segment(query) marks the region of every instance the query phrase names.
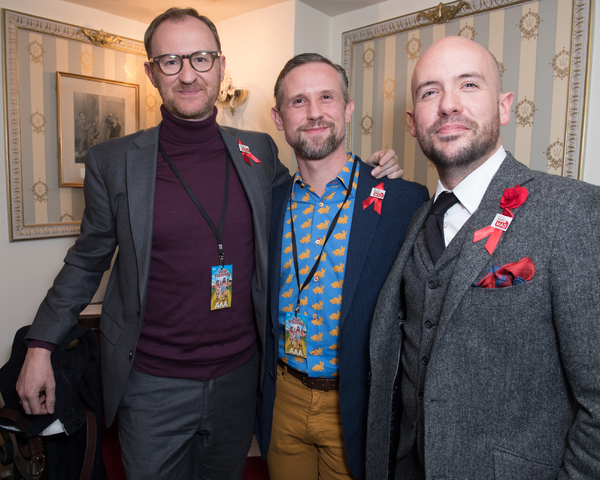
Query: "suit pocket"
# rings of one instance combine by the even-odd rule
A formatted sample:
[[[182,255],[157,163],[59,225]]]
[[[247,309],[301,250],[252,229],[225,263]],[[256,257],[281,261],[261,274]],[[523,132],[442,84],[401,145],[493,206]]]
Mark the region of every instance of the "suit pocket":
[[[99,328],[101,332],[104,336],[111,344],[115,345],[120,337],[122,330],[104,311],[101,317]]]
[[[527,458],[519,454],[497,447],[494,451],[494,479],[499,480],[555,480],[558,476],[561,467],[542,460]]]

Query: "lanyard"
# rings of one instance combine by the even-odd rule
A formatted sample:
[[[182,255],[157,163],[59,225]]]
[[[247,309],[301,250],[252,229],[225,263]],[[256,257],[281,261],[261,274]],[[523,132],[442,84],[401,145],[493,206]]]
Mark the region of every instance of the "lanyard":
[[[334,218],[329,228],[321,249],[321,251],[315,263],[305,279],[302,285],[300,285],[299,274],[298,256],[297,253],[296,240],[293,217],[293,212],[291,208],[291,193],[289,198],[292,241],[292,248],[295,272],[298,288],[298,298],[295,313],[298,314],[299,310],[299,306],[301,292],[309,284],[318,268],[324,248],[336,225],[341,212],[351,193],[353,188],[354,177],[358,161],[355,158],[349,181],[349,187],[347,189],[345,198]]]
[[[218,231],[213,222],[208,215],[187,183],[183,178],[181,174],[171,160],[162,146],[159,141],[159,150],[163,157],[170,167],[208,224],[211,228],[217,240],[218,246],[218,253],[221,267],[224,265],[223,237],[224,223],[227,209],[229,192],[229,180],[230,156],[228,152],[226,152],[226,162],[225,177],[224,196],[222,209]]]

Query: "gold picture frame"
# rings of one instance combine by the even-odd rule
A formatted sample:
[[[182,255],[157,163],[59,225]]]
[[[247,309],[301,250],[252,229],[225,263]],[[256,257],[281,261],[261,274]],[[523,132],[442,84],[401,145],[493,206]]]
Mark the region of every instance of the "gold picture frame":
[[[414,66],[420,56],[435,40],[448,35],[461,35],[480,43],[495,55],[503,76],[504,90],[515,93],[510,122],[501,131],[503,145],[520,161],[535,170],[581,179],[583,171],[582,161],[585,144],[585,128],[590,55],[592,8],[591,0],[524,0],[460,1],[449,3],[343,33],[343,64],[351,82],[351,92],[356,106],[352,123],[347,129],[346,148],[360,155],[387,147],[394,148],[404,163],[405,178],[424,184],[433,192],[437,184],[437,173],[409,132],[406,109],[412,107],[410,80]]]
[[[82,187],[85,174],[84,158],[88,148],[101,142],[136,132],[139,128],[139,85],[57,71],[58,154],[60,179],[59,183],[60,187]]]
[[[4,59],[3,63],[5,92],[6,163],[9,210],[9,235],[11,241],[78,235],[84,208],[84,198],[80,179],[61,178],[65,165],[58,145],[67,146],[65,139],[59,136],[57,72],[73,76],[81,82],[98,82],[137,85],[136,122],[128,121],[126,133],[130,133],[132,124],[135,129],[152,127],[160,122],[160,96],[145,75],[144,64],[147,58],[143,42],[134,40],[30,15],[3,9]]]

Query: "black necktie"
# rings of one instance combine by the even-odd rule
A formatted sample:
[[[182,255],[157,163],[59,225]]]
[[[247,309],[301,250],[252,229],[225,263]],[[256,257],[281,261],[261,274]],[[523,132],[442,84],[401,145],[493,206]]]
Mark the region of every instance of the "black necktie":
[[[459,202],[453,192],[442,192],[433,204],[426,222],[426,237],[430,255],[434,264],[435,264],[444,251],[445,247],[443,228],[443,219],[444,215],[449,208]]]

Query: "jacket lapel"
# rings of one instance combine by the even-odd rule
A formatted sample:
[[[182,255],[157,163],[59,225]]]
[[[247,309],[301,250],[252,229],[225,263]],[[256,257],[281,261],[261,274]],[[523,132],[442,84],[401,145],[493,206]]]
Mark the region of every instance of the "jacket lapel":
[[[372,242],[381,216],[374,210],[374,204],[363,210],[362,202],[370,196],[371,189],[383,181],[385,190],[385,183],[392,180],[386,179],[382,180],[372,177],[366,164],[361,161],[358,184],[355,195],[352,224],[350,233],[342,293],[343,295],[340,325],[342,327],[348,313]],[[355,160],[360,161],[357,156]]]
[[[262,195],[258,199],[256,195],[258,193],[256,188],[252,188],[252,172],[251,167],[256,167],[256,165],[247,165],[239,148],[238,138],[219,126],[218,127],[219,131],[227,150],[232,160],[233,165],[237,173],[246,194],[246,196],[253,211],[255,210],[256,202],[262,200]]]
[[[279,335],[279,302],[280,288],[281,260],[282,240],[285,214],[288,203],[287,203],[292,187],[292,179],[290,179],[274,189],[273,204],[273,221],[271,224],[269,251],[270,249],[269,278],[270,310],[272,325],[276,332],[275,336],[278,343]]]
[[[145,303],[151,258],[153,216],[158,146],[159,125],[147,131],[132,141],[136,145],[126,152],[126,180],[130,223],[134,247],[136,252],[140,294],[143,306]]]
[[[494,262],[493,255],[489,254],[485,248],[486,239],[473,243],[473,236],[474,232],[491,224],[496,214],[501,212],[500,201],[505,189],[523,184],[532,178],[531,171],[526,167],[515,160],[508,152],[507,156],[489,186],[478,209],[465,224],[466,236],[462,239],[463,243],[452,275],[442,311],[437,336],[442,335],[445,328],[462,299],[473,283],[480,275],[483,270],[487,271]],[[496,248],[500,248],[510,233],[510,228],[501,238]],[[517,210],[515,216],[519,215]]]

